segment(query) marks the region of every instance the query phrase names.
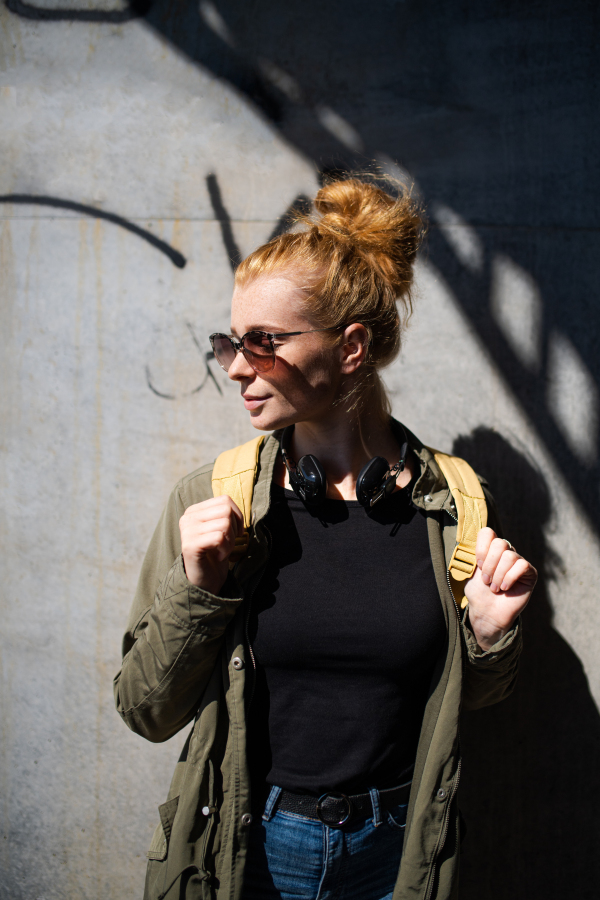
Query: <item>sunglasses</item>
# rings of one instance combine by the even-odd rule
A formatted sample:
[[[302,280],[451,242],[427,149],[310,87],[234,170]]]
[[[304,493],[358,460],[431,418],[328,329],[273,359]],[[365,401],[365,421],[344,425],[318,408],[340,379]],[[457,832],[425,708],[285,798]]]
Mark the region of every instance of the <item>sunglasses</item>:
[[[310,333],[336,331],[346,326],[341,325],[329,328],[281,333],[270,333],[256,330],[245,333],[239,341],[231,335],[219,333],[212,334],[209,338],[215,358],[221,367],[227,372],[236,358],[237,353],[241,351],[249,364],[256,372],[261,373],[270,371],[274,368],[276,359],[276,349],[274,341],[276,339]]]

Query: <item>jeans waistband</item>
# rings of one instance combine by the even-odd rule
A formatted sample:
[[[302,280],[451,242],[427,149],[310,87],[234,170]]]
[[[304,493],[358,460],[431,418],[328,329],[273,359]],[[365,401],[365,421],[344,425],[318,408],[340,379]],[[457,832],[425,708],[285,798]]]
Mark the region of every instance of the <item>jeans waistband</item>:
[[[412,782],[408,781],[400,785],[380,791],[373,787],[369,792],[349,795],[335,791],[328,792],[317,798],[310,795],[299,794],[274,787],[271,791],[262,817],[268,821],[276,810],[293,813],[322,823],[333,828],[338,828],[372,817],[378,825],[381,818],[381,809],[390,810],[397,806],[408,802]]]

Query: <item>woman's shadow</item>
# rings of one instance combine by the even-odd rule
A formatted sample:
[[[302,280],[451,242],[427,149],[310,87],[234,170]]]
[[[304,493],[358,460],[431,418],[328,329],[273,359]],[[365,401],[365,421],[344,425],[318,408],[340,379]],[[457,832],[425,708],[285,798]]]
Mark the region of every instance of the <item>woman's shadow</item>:
[[[567,897],[598,899],[600,890],[600,717],[579,658],[552,625],[553,614],[547,587],[562,563],[549,546],[543,533],[552,513],[549,488],[537,466],[496,432],[480,427],[467,437],[458,437],[452,451],[470,462],[478,473],[487,479],[498,506],[504,532],[521,554],[537,567],[540,579],[523,618],[524,649],[518,681],[512,696],[496,706],[463,714],[460,733],[465,767],[459,801],[466,824],[461,866],[460,900],[563,900]]]

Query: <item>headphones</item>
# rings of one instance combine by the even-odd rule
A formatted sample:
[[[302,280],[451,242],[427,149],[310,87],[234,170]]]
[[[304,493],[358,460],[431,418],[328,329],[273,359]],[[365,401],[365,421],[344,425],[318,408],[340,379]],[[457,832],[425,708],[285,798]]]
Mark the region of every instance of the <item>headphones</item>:
[[[310,508],[317,508],[324,503],[327,493],[327,481],[326,474],[319,460],[312,454],[304,455],[297,464],[290,456],[288,451],[294,428],[294,424],[285,428],[281,437],[281,448],[283,460],[287,470],[291,487],[298,497]],[[359,474],[356,484],[356,495],[359,502],[365,509],[369,510],[382,499],[388,497],[395,489],[397,475],[404,470],[408,448],[408,441],[403,427],[402,432],[402,439],[400,460],[391,468],[385,458],[378,456],[374,457],[365,464]]]

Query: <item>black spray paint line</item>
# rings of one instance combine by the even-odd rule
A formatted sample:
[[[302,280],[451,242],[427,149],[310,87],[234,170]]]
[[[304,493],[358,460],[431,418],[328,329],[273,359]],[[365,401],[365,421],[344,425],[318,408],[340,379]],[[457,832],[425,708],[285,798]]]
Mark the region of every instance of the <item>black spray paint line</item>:
[[[166,393],[158,390],[153,384],[149,366],[147,364],[145,369],[147,385],[152,392],[159,397],[170,400],[175,400],[184,397],[192,396],[200,391],[205,385],[208,378],[212,380],[218,391],[221,396],[224,394],[208,363],[215,358],[212,350],[204,352],[204,354],[192,325],[189,321],[185,323],[191,335],[193,341],[201,356],[204,356],[204,360],[206,367],[206,373],[204,378],[200,384],[191,391],[177,395]]]
[[[234,272],[242,260],[242,256],[233,233],[231,218],[224,204],[216,175],[211,173],[205,177],[215,219],[220,223],[223,242],[229,257],[231,267]],[[303,194],[299,194],[279,218],[273,230],[267,240],[269,241],[289,230],[298,215],[307,215],[311,209],[311,201]]]
[[[212,349],[204,353],[205,362],[207,370],[207,374],[211,379],[215,385],[220,395],[224,394],[223,393],[221,388],[208,364],[210,361],[215,359]],[[190,322],[186,322],[186,326],[190,332],[192,339],[201,356],[203,352],[192,325]],[[204,382],[196,389],[192,393],[199,391],[204,384]]]
[[[54,197],[18,194],[10,194],[8,195],[0,195],[0,203],[27,204],[39,205],[66,209],[110,222],[127,230],[146,241],[167,256],[179,268],[184,268],[188,260],[179,252],[147,230],[141,228],[118,215],[79,203]]]
[[[295,222],[296,217],[300,215],[307,215],[311,211],[312,205],[310,199],[303,194],[299,194],[288,208],[278,220],[267,241],[272,240],[288,231]]]
[[[46,8],[24,3],[19,0],[5,0],[6,7],[12,12],[24,18],[40,21],[78,21],[113,24],[120,24],[144,16],[150,9],[152,0],[130,0],[124,9],[106,10],[82,9],[61,7],[51,8]]]
[[[215,217],[219,223],[221,228],[222,239],[229,257],[231,267],[234,272],[242,260],[241,254],[234,237],[231,223],[231,219],[223,203],[220,188],[215,174],[208,174],[206,178],[207,187]]]
[[[215,217],[221,227],[222,239],[229,258],[231,267],[234,272],[241,261],[241,254],[234,237],[231,218],[224,204],[216,175],[212,173],[206,176],[207,187]],[[209,365],[210,361],[214,360],[214,353],[210,351],[204,352],[190,322],[185,322],[200,356],[204,358],[206,369],[205,377],[199,385],[191,391],[179,394],[166,393],[158,389],[153,383],[149,365],[145,367],[147,386],[155,395],[163,399],[174,400],[191,396],[199,392],[210,377],[222,397],[223,391]],[[279,218],[268,240],[272,239],[286,232],[294,223],[297,216],[309,214],[311,207],[311,202],[305,195],[299,194]]]

